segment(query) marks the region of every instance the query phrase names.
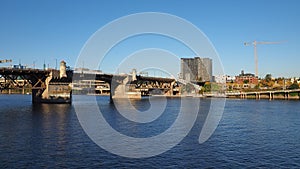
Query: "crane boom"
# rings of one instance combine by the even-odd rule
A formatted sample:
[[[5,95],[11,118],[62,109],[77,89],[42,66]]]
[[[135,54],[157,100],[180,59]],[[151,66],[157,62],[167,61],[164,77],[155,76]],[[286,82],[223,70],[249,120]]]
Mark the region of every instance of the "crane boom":
[[[258,44],[279,44],[284,42],[284,41],[270,42],[264,41],[260,41],[262,42],[255,42]]]
[[[259,42],[255,40],[252,42],[245,42],[244,45],[246,46],[253,45],[254,47],[254,52],[255,68],[255,76],[258,77],[258,60],[257,51],[257,47],[256,49],[257,44],[276,44],[283,43],[283,41],[271,42],[265,41],[261,41]]]

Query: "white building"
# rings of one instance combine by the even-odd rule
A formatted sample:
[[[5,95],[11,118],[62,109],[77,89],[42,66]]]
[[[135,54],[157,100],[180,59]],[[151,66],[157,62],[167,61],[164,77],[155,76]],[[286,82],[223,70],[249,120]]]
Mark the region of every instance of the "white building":
[[[220,83],[233,82],[235,81],[235,76],[223,75],[216,75],[215,77],[214,75],[214,80],[216,83]]]

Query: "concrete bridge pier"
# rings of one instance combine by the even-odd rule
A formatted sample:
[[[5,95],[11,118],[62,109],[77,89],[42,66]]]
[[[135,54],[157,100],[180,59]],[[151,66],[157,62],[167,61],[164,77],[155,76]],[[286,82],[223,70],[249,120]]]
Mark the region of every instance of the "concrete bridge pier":
[[[247,94],[245,93],[241,93],[241,99],[247,99]]]
[[[284,97],[287,101],[289,98],[289,92],[285,92],[284,95]]]
[[[176,82],[174,79],[174,81],[170,83],[170,96],[174,96],[173,95],[174,86]]]
[[[169,83],[168,84],[169,89],[170,88],[168,92],[167,91],[165,95],[171,96],[175,95],[173,93],[175,83],[177,82],[175,80]]]
[[[259,100],[260,100],[260,93],[256,92],[255,94],[255,98]]]
[[[112,79],[113,80],[109,83],[111,92],[110,93],[110,99],[111,101],[116,98],[141,98],[141,91],[135,90],[134,85],[135,87],[135,84],[131,85],[131,84],[127,82],[129,82],[129,76],[128,76],[122,80]],[[131,77],[133,82],[136,78],[137,77]]]
[[[274,98],[274,93],[270,92],[269,93],[269,100],[273,100]]]

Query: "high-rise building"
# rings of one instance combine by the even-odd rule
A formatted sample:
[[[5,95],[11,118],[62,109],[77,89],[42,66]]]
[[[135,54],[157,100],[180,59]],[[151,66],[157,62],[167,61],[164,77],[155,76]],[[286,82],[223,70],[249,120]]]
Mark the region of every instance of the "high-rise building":
[[[208,81],[212,81],[212,59],[208,58],[204,58],[196,57],[194,58],[181,58],[181,78],[187,81],[199,81],[203,82]]]

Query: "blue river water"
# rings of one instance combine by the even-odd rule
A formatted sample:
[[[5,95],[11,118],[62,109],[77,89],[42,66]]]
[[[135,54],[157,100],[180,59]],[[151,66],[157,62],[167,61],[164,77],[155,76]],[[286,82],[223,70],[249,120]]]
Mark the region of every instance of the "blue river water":
[[[274,100],[249,100],[227,99],[223,115],[217,129],[206,142],[199,144],[198,140],[200,132],[207,114],[211,103],[211,99],[199,99],[201,104],[198,117],[193,127],[187,136],[176,146],[163,154],[146,158],[132,158],[122,157],[111,153],[101,148],[90,139],[81,127],[73,105],[59,104],[48,104],[32,105],[30,95],[0,95],[0,168],[211,168],[287,168],[300,168],[300,101]],[[103,96],[97,96],[98,105],[108,123],[116,130],[128,136],[145,138],[157,135],[170,127],[178,114],[176,110],[180,102],[180,98],[168,98],[169,109],[153,122],[142,125],[133,124],[139,130],[133,130],[132,123],[125,120],[123,116],[118,113],[114,105],[109,102],[109,97]],[[150,105],[148,99],[133,102],[137,110],[147,110]],[[93,96],[81,96],[82,103],[88,103]],[[160,102],[159,97],[156,101]]]

